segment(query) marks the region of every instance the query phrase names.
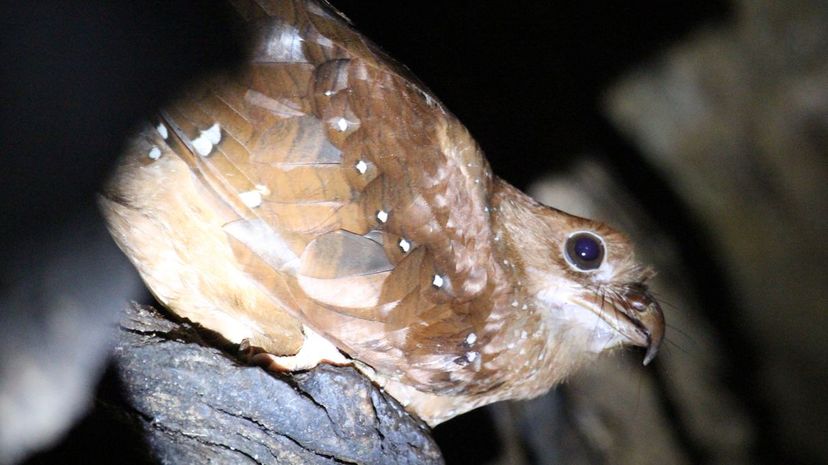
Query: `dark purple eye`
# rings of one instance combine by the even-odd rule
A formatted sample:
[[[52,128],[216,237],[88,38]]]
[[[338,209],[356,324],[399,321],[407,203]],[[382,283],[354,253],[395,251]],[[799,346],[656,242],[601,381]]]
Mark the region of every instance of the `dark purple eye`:
[[[587,232],[580,232],[570,236],[567,240],[565,247],[565,254],[568,261],[577,269],[583,271],[589,271],[599,268],[602,262],[604,254],[604,250],[602,242],[595,234]]]

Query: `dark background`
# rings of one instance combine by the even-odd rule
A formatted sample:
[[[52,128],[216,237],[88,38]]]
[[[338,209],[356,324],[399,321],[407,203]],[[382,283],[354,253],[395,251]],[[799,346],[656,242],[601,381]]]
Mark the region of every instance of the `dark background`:
[[[659,53],[696,28],[725,21],[731,13],[724,2],[635,0],[624,2],[483,2],[461,1],[375,2],[341,0],[333,2],[361,31],[413,71],[469,128],[488,156],[496,173],[522,188],[546,171],[564,169],[577,153],[613,154],[607,162],[617,169],[645,208],[672,236],[685,238],[681,251],[697,281],[717,303],[707,307],[712,321],[726,330],[735,324],[721,309],[733,306],[714,255],[708,252],[704,233],[670,187],[670,183],[648,168],[635,148],[614,130],[602,114],[599,103],[604,89],[624,72]],[[227,8],[219,2],[190,2],[175,1],[4,3],[0,36],[0,155],[3,165],[0,175],[0,274],[0,291],[8,290],[28,272],[17,265],[23,256],[36,263],[42,245],[81,211],[91,211],[93,195],[131,129],[189,80],[214,68],[232,66],[239,61],[239,32]],[[55,449],[32,459],[31,463],[89,463],[90,459],[127,464],[129,457],[110,454],[115,445],[129,451],[141,450],[140,438],[124,436],[105,417],[93,412]],[[489,415],[478,411],[449,422],[435,431],[449,463],[477,463],[499,452]],[[744,397],[759,440],[757,454],[776,464],[781,454],[770,432],[770,420],[745,379],[734,375],[734,391]],[[747,347],[733,353],[740,368],[750,372],[754,356]],[[118,397],[117,381],[109,370],[99,388],[107,396]],[[785,463],[809,463],[787,455]]]
[[[500,176],[522,187],[537,174],[565,162],[570,154],[619,143],[598,112],[597,100],[605,86],[626,69],[661,50],[698,25],[725,17],[727,12],[723,2],[660,1],[602,2],[504,2],[438,1],[377,3],[348,0],[334,2],[361,30],[419,76],[473,132]],[[36,233],[46,223],[64,220],[69,207],[88,200],[130,128],[164,102],[186,80],[217,67],[230,66],[239,58],[240,45],[228,8],[220,2],[194,2],[177,0],[120,2],[8,2],[4,5],[0,76],[3,92],[0,141],[4,162],[2,190],[3,211],[26,210],[4,222],[3,234]]]

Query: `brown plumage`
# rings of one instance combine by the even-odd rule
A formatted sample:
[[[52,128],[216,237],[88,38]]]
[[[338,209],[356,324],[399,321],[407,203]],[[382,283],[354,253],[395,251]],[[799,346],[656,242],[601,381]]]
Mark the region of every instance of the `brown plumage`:
[[[656,354],[665,327],[660,309],[645,289],[646,271],[635,262],[629,241],[606,226],[540,205],[494,175],[469,132],[422,85],[351,28],[338,12],[313,0],[235,0],[234,5],[254,33],[251,60],[241,74],[212,77],[161,112],[157,126],[144,129],[131,144],[101,203],[114,235],[160,301],[179,314],[225,335],[230,341],[245,342],[276,355],[291,355],[321,339],[331,342],[415,414],[433,425],[480,405],[509,398],[528,398],[542,394],[580,365],[604,351],[625,344],[648,346],[647,362]],[[273,358],[275,366],[291,369],[306,367],[295,358]],[[336,354],[316,353],[316,359],[336,359]]]

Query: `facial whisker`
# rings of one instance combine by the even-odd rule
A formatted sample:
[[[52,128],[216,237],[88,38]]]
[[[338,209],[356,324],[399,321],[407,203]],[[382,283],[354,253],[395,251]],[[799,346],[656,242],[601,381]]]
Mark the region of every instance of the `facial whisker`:
[[[606,288],[606,293],[610,294],[610,300],[612,304],[613,308],[613,315],[615,320],[615,324],[612,328],[619,334],[623,336],[623,334],[618,328],[621,324],[618,310],[615,308],[616,302],[624,302],[619,292],[612,288]]]
[[[667,338],[665,338],[665,342],[666,342],[672,346],[679,350],[684,354],[689,356],[691,355],[688,351],[678,344],[672,340]]]
[[[688,341],[694,344],[697,344],[696,340],[691,336],[677,327],[668,323],[666,325],[670,330],[675,332],[686,338]]]
[[[658,301],[662,306],[666,306],[676,310],[680,307],[670,301],[666,300],[663,296],[664,294],[648,288],[648,293]]]
[[[600,287],[596,286],[591,291],[598,294],[601,300],[600,307],[601,311],[604,310],[606,298],[604,290]],[[595,323],[592,330],[591,339],[595,339],[597,333],[601,325],[601,321],[600,320]]]
[[[600,288],[596,288],[593,292],[599,293],[597,294],[601,296],[601,311],[605,310],[604,309],[604,305],[606,296],[604,294],[604,290]],[[601,327],[601,322],[599,318],[595,323],[592,328],[592,334],[591,338],[594,339],[598,333],[598,331]],[[604,350],[607,347],[603,347]]]
[[[663,299],[654,296],[658,302],[662,305],[662,307],[670,308],[672,310],[677,310],[675,311],[681,310],[679,306]]]

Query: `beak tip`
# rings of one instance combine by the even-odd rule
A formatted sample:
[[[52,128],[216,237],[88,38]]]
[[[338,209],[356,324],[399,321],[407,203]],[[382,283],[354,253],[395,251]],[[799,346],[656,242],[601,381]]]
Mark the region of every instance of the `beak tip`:
[[[649,365],[657,355],[665,335],[665,322],[663,314],[660,307],[657,302],[652,299],[648,314],[639,320],[641,323],[647,335],[647,350],[643,362],[644,367]]]
[[[646,353],[643,361],[643,365],[646,366],[651,363],[658,353],[664,336],[663,325],[663,319],[661,319],[661,324],[651,328],[651,332],[648,336],[648,344]]]
[[[646,366],[652,362],[652,361],[656,356],[658,352],[658,346],[656,345],[650,345],[647,350],[647,351],[643,360],[643,366]]]

